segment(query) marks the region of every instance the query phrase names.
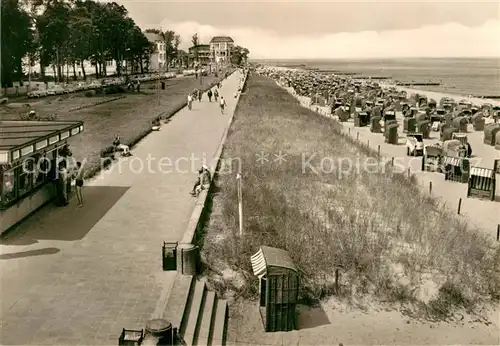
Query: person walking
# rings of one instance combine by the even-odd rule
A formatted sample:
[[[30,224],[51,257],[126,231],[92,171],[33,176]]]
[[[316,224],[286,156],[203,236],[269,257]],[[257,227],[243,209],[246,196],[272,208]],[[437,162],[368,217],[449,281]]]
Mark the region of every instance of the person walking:
[[[220,98],[220,99],[219,103],[221,111],[221,114],[224,114],[224,109],[227,105],[225,100],[222,95]]]
[[[77,172],[76,173],[75,178],[76,194],[78,202],[78,207],[82,207],[83,205],[83,199],[82,190],[84,183],[84,171],[81,162],[77,162],[76,165]]]
[[[217,89],[214,89],[214,97],[216,103],[218,100],[219,94]]]
[[[207,93],[207,94],[209,101],[210,103],[213,95],[213,94],[211,89],[209,89]]]
[[[202,97],[203,93],[201,90],[198,90],[198,99],[200,103],[202,101]]]
[[[190,109],[191,111],[192,107],[193,98],[191,94],[189,94],[187,98],[187,103],[189,111]]]

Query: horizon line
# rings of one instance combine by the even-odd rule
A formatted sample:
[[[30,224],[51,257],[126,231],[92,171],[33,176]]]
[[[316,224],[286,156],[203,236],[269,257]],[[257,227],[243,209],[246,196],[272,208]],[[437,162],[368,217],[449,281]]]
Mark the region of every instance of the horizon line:
[[[354,57],[332,58],[253,58],[249,57],[249,61],[275,60],[286,61],[320,61],[343,60],[383,60],[406,59],[493,59],[500,60],[500,56],[456,56],[434,57],[408,56],[404,57]]]

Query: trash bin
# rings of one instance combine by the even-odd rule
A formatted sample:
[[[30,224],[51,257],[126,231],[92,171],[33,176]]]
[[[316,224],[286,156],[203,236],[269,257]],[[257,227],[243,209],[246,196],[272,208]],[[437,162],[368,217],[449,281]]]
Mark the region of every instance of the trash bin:
[[[177,261],[178,267],[177,271],[184,275],[196,275],[198,266],[198,259],[199,251],[198,247],[193,244],[185,243],[179,245],[177,251],[177,255],[178,259]]]
[[[177,250],[178,242],[164,242],[162,248],[162,266],[164,271],[169,271],[176,270],[177,268]]]
[[[140,346],[142,342],[144,337],[144,333],[143,330],[128,330],[124,328],[123,329],[121,335],[120,334],[118,345],[121,346]]]
[[[153,319],[148,321],[145,328],[146,334],[146,338],[150,338],[152,337],[157,338],[157,345],[161,345],[168,346],[173,345],[173,333],[172,324],[166,320],[162,319]]]

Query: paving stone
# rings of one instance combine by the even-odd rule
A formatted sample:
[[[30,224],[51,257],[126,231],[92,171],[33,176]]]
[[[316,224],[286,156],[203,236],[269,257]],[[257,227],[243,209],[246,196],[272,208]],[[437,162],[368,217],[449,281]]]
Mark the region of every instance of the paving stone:
[[[0,262],[2,297],[2,324],[0,344],[116,345],[123,327],[144,328],[145,323],[150,319],[165,284],[156,278],[161,274],[161,246],[164,241],[181,241],[196,201],[188,194],[196,177],[196,170],[202,164],[199,160],[191,167],[183,163],[181,168],[190,170],[167,173],[155,172],[134,173],[129,167],[131,157],[119,160],[122,167],[121,173],[115,166],[86,184],[83,192],[86,202],[84,208],[75,208],[76,201],[66,208],[46,207],[18,227],[1,246],[4,253],[22,252],[36,249],[54,247],[60,250],[57,254],[30,257]],[[207,158],[208,164],[212,160],[235,106],[234,93],[238,87],[239,75],[234,75],[224,82],[220,94],[225,96],[228,104],[226,114],[221,115],[217,103],[195,102],[192,111],[184,109],[159,131],[147,136],[133,151],[134,157],[146,160],[149,154],[156,158],[169,158],[172,162],[183,157]]]

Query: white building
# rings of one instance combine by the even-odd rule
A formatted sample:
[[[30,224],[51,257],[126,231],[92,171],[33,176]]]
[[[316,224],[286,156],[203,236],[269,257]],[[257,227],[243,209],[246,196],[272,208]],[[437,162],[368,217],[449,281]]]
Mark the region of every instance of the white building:
[[[234,41],[231,37],[227,36],[214,36],[210,42],[210,51],[212,52],[212,56],[216,63],[220,64],[223,63],[230,63],[231,53],[234,46]]]
[[[165,69],[166,61],[166,43],[163,38],[159,34],[146,32],[144,34],[148,40],[156,45],[156,49],[150,57],[149,68],[150,71],[154,71],[161,70]]]

